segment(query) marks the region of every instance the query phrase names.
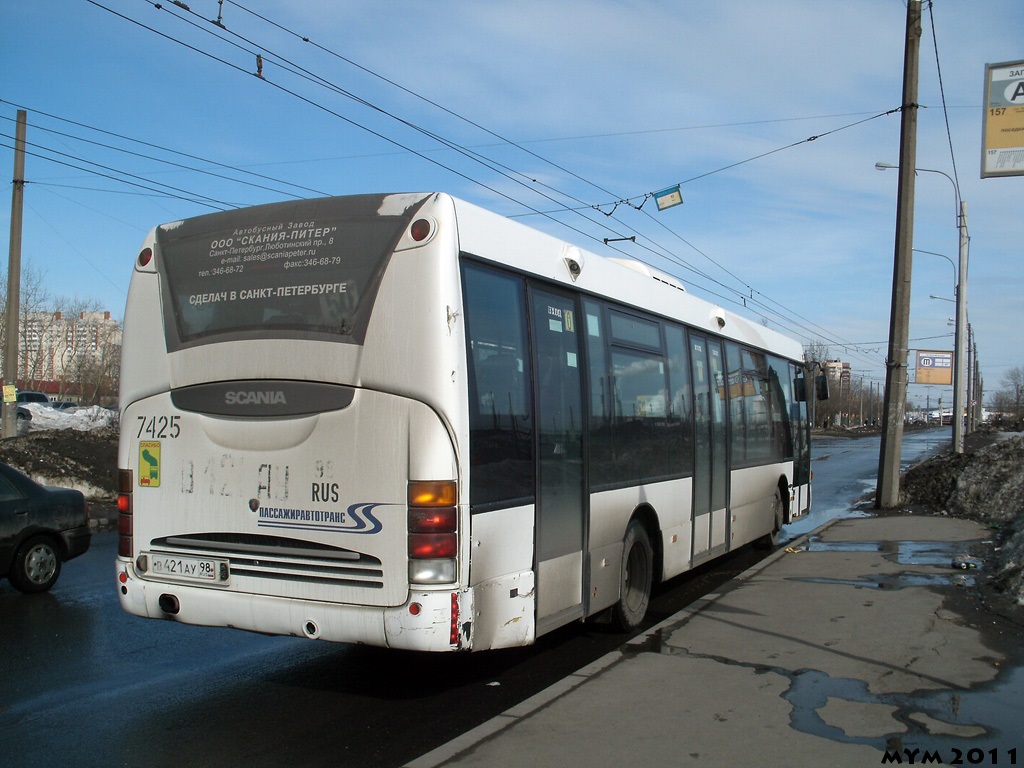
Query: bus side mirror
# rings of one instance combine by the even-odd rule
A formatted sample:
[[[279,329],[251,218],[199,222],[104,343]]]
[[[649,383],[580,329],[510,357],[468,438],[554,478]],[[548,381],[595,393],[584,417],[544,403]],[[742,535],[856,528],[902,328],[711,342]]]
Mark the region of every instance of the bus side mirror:
[[[807,393],[805,379],[803,376],[794,379],[793,384],[794,397],[796,402],[807,402]]]
[[[815,377],[815,393],[817,401],[829,399],[829,388],[828,377],[822,374]]]

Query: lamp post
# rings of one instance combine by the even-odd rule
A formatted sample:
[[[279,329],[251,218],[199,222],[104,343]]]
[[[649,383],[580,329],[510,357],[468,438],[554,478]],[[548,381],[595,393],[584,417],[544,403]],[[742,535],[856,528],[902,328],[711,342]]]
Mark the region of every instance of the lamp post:
[[[954,295],[957,291],[958,273],[956,265],[949,256],[939,253],[916,248],[911,250],[915,252],[927,254],[940,257],[948,261],[951,265],[953,269],[954,283]]]
[[[956,218],[959,237],[959,268],[954,268],[956,279],[955,296],[956,310],[953,385],[953,448],[956,453],[964,453],[964,433],[963,414],[965,406],[966,376],[966,345],[964,336],[966,332],[966,293],[968,258],[968,242],[966,202],[961,199],[959,189],[955,180],[943,171],[916,167],[915,172],[937,173],[948,179],[954,188],[956,208]],[[875,169],[882,171],[900,167],[890,163],[876,162]]]

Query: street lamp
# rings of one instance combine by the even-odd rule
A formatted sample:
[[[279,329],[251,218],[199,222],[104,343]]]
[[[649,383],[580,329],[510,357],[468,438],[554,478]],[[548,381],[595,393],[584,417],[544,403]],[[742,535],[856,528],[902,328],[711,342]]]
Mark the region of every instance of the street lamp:
[[[956,310],[953,388],[953,448],[956,453],[964,453],[964,428],[962,418],[965,406],[966,362],[966,346],[964,336],[967,328],[966,315],[966,292],[968,257],[968,242],[966,202],[961,199],[959,188],[955,180],[943,171],[916,167],[915,172],[935,173],[944,176],[953,185],[957,212],[956,218],[959,235],[959,268],[953,268],[956,277],[955,296]],[[875,169],[882,171],[900,167],[890,163],[876,162]]]
[[[957,286],[957,276],[958,274],[956,265],[949,256],[939,253],[915,248],[911,250],[919,253],[923,253],[935,256],[940,257],[948,261],[951,265],[953,269],[954,283],[954,292],[956,292]]]

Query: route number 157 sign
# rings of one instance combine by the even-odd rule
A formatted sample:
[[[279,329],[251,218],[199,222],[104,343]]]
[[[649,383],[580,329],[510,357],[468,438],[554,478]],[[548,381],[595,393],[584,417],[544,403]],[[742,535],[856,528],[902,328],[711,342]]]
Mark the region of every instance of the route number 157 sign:
[[[1024,175],[1024,60],[986,65],[981,178]]]

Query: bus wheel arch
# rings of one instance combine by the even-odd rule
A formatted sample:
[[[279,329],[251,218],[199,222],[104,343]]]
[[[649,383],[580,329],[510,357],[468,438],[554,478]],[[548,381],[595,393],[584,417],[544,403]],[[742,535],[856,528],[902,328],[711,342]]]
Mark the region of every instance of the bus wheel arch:
[[[657,521],[654,511],[649,507],[644,506],[637,509],[631,517],[625,531],[619,577],[620,581],[619,598],[611,609],[612,624],[621,631],[632,631],[640,625],[646,615],[652,590],[656,580],[656,574],[660,573],[660,556],[656,543]]]

